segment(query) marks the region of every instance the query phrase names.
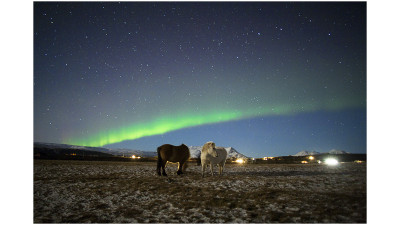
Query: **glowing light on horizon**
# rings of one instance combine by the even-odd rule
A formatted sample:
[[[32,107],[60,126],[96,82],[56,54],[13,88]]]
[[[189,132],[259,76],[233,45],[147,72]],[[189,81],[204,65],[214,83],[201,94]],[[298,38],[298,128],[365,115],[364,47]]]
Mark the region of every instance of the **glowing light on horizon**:
[[[243,159],[238,159],[234,162],[239,163],[241,164],[245,162],[244,161]]]
[[[338,164],[338,160],[333,158],[329,158],[325,160],[325,163],[328,165],[333,165],[331,166],[336,165]]]

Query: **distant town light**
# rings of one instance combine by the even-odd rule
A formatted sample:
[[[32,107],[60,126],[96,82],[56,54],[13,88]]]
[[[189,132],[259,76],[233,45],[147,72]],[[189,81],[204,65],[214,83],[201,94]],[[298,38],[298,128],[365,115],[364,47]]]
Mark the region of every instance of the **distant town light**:
[[[275,157],[263,157],[263,160],[273,159]]]
[[[238,163],[242,163],[240,164],[244,163],[244,160],[242,159],[238,159],[234,162]]]
[[[307,164],[309,162],[307,161],[301,161],[302,164]]]
[[[310,161],[311,160],[314,160],[314,157],[313,156],[309,156]]]
[[[338,163],[337,159],[331,158],[329,158],[325,160],[325,163],[328,165],[337,165]]]
[[[133,155],[132,156],[131,158],[134,159],[140,159],[142,157]]]

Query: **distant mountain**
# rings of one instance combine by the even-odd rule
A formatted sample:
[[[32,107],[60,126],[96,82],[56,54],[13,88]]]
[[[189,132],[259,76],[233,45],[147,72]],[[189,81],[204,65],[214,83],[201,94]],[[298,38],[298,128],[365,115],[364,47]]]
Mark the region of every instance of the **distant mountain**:
[[[331,150],[327,153],[332,154],[337,154],[335,155],[340,154],[348,154],[350,153],[341,150],[337,150],[333,149]]]
[[[34,148],[44,150],[75,150],[92,151],[110,154],[117,156],[128,156],[134,155],[144,157],[157,157],[157,152],[146,151],[127,149],[114,149],[99,147],[89,147],[72,145],[64,144],[46,143],[40,142],[34,142]],[[229,159],[233,157],[238,158],[249,158],[242,154],[232,147],[224,147],[227,151]],[[192,158],[199,158],[201,153],[202,146],[189,146],[190,153]]]
[[[103,148],[98,148],[86,147],[70,145],[60,144],[46,143],[42,143],[36,142],[38,143],[34,143],[34,156],[42,159],[67,159],[72,156],[76,159],[79,158],[83,158],[88,159],[93,157],[98,159],[101,158],[110,158],[115,157],[109,152]]]
[[[49,143],[39,142],[34,142],[34,148],[39,149],[62,149],[79,150],[96,151],[106,153],[110,153],[109,149],[105,148],[97,147],[89,147],[72,145],[64,144]]]
[[[248,157],[240,153],[235,149],[232,147],[224,147],[228,154],[227,158],[233,158],[231,157],[240,158],[248,158]],[[200,158],[202,147],[203,146],[189,146],[190,154],[191,154],[191,158]]]
[[[231,157],[240,158],[250,158],[238,152],[237,150],[232,147],[226,147],[225,149],[227,150],[228,154],[228,158],[233,158]]]
[[[113,149],[98,147],[92,147],[80,146],[64,144],[46,143],[40,142],[35,142],[34,144],[34,148],[36,149],[49,150],[75,150],[92,151],[104,153],[113,155],[118,156],[129,156],[134,155],[144,157],[153,157],[157,155],[157,153],[155,152],[151,152],[138,150],[124,149]]]
[[[202,147],[203,146],[190,146],[188,147],[190,151],[191,158],[200,158]]]
[[[138,150],[126,149],[109,149],[110,153],[114,155],[123,156],[131,156],[133,155],[143,157],[155,157],[157,156],[157,152],[145,151]]]
[[[329,154],[333,154],[337,155],[342,154],[348,154],[350,153],[341,150],[337,150],[333,149],[331,150],[327,153],[322,153],[315,151],[301,151],[295,154],[294,156],[303,156],[312,155]]]
[[[316,151],[310,151],[312,152],[306,151],[301,151],[297,153],[293,156],[304,156],[311,155],[315,155],[322,154]]]

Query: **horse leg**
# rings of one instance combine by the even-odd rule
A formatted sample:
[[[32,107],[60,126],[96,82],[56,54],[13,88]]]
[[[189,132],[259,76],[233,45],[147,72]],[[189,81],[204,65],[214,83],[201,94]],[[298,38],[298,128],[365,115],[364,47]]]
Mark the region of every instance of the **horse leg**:
[[[188,167],[188,163],[186,160],[183,164],[182,168],[182,172],[185,172]]]
[[[225,162],[221,162],[223,163],[220,163],[220,174],[221,176],[224,169]]]
[[[211,162],[210,164],[211,176],[213,176],[213,164]]]
[[[156,170],[158,175],[161,176],[161,164],[157,164],[157,170]]]
[[[162,170],[163,170],[162,174],[163,176],[167,176],[166,171],[165,173],[165,168],[167,161],[163,161],[162,164]]]
[[[160,154],[159,154],[157,162],[157,167],[156,171],[159,176],[161,176],[161,174],[162,160]]]
[[[207,164],[202,162],[202,177],[204,177],[204,174],[206,167]]]
[[[183,163],[179,162],[178,163],[178,168],[177,175],[179,175],[183,173],[182,170],[183,167]]]

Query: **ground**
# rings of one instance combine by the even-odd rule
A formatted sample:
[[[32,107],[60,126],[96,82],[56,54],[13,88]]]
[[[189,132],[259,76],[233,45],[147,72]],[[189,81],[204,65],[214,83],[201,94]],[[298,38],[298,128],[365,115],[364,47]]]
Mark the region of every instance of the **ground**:
[[[287,164],[283,165],[271,164],[227,164],[222,176],[211,176],[208,169],[207,177],[201,178],[201,167],[191,163],[184,174],[179,176],[175,173],[177,164],[168,164],[167,170],[168,178],[156,176],[156,162],[111,162],[34,160],[34,223],[41,223],[366,223],[366,164],[344,163],[334,166],[314,164]]]

